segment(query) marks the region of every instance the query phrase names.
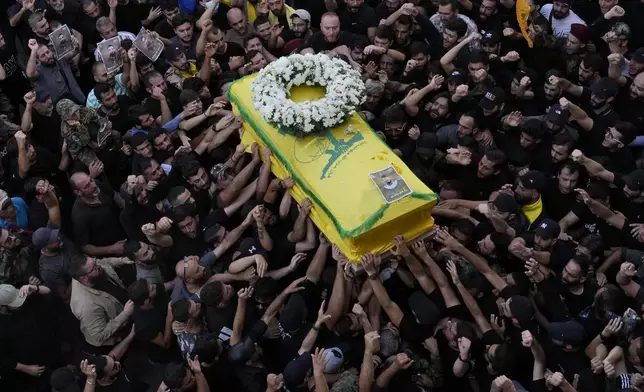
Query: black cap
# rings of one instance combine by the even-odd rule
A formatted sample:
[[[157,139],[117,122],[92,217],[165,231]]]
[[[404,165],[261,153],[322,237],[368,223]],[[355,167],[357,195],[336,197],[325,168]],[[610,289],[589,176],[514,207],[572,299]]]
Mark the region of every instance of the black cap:
[[[37,102],[41,103],[46,101],[47,99],[51,97],[51,94],[49,90],[41,88],[36,88],[35,91],[36,98],[36,102]]]
[[[610,78],[606,77],[602,78],[596,83],[590,86],[589,90],[599,98],[601,99],[605,99],[613,97],[617,94],[619,86],[616,81]]]
[[[289,297],[289,299],[280,313],[279,322],[283,330],[288,333],[297,332],[304,324],[307,317],[307,306],[302,296],[296,293]]]
[[[515,79],[519,81],[524,77],[528,77],[529,78],[532,85],[536,85],[538,79],[536,71],[530,68],[524,67],[523,67],[516,72],[514,78]]]
[[[493,30],[481,30],[481,36],[480,43],[482,44],[493,45],[498,44],[501,40],[500,34],[497,31]]]
[[[53,371],[50,377],[50,382],[51,386],[55,392],[80,392],[81,390],[78,381],[80,378],[80,372],[70,367],[63,367],[57,369]]]
[[[458,85],[464,84],[467,82],[468,78],[468,73],[463,70],[458,68],[453,70],[447,78],[448,82],[452,82]]]
[[[479,106],[484,109],[489,111],[494,110],[495,107],[504,103],[505,99],[505,93],[503,89],[499,87],[493,87],[487,91],[479,103]]]
[[[644,169],[637,169],[631,173],[624,178],[625,183],[628,188],[633,191],[644,191]]]
[[[293,391],[304,382],[308,373],[312,368],[312,360],[311,353],[305,352],[298,357],[290,361],[283,370],[284,385],[287,390]]]
[[[544,239],[553,239],[558,237],[561,231],[559,224],[555,221],[551,219],[545,219],[541,221],[535,230],[535,234]]]
[[[441,317],[441,313],[439,308],[423,293],[419,291],[415,291],[408,299],[408,304],[416,318],[421,325],[433,325],[437,324]]]
[[[499,193],[495,199],[492,203],[500,213],[517,213],[519,206],[514,196],[506,193]]]
[[[515,295],[510,298],[509,303],[509,308],[513,318],[517,319],[522,329],[526,329],[533,324],[534,316],[534,309],[531,301],[527,298],[519,295]]]
[[[544,173],[536,170],[532,170],[519,177],[519,179],[524,188],[527,189],[540,191],[543,190],[546,185],[547,179]]]
[[[245,237],[240,243],[239,247],[240,257],[245,257],[260,254],[267,258],[267,253],[265,249],[261,245],[261,244],[256,238],[252,237]]]
[[[166,60],[170,61],[174,61],[178,58],[183,54],[185,53],[184,51],[180,46],[176,45],[171,45],[164,49],[164,56]]]
[[[563,344],[575,347],[580,347],[585,342],[586,332],[583,326],[576,321],[570,320],[571,321],[549,323],[548,332],[551,338],[552,339],[563,342]]]
[[[568,109],[564,109],[558,104],[554,104],[549,107],[546,119],[554,124],[563,126],[567,123],[570,116],[570,113]]]
[[[640,47],[642,48],[638,48],[633,54],[632,53],[631,60],[639,63],[644,63],[644,47]]]
[[[425,132],[420,135],[416,142],[416,152],[424,158],[429,159],[433,158],[435,154],[437,142],[437,137],[435,133]]]

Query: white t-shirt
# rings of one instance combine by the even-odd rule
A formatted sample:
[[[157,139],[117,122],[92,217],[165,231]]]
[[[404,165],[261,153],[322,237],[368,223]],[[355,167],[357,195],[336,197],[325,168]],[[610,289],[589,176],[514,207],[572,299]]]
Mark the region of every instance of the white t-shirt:
[[[577,15],[571,10],[570,10],[568,15],[565,18],[561,19],[552,18],[551,25],[554,35],[559,37],[566,36],[569,34],[572,24],[577,23],[585,25],[587,24]],[[546,4],[540,9],[540,13],[547,19],[549,19],[553,4]]]

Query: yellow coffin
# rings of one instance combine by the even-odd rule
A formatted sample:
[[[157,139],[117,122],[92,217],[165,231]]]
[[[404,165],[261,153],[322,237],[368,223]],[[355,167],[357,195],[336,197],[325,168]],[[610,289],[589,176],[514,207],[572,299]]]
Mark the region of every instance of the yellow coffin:
[[[402,235],[409,240],[415,238],[428,231],[433,225],[431,210],[436,203],[437,195],[416,177],[412,172],[357,114],[341,125],[322,134],[300,138],[280,131],[265,121],[251,103],[250,88],[254,74],[233,82],[227,92],[236,114],[244,119],[243,143],[249,145],[256,142],[263,146],[268,145],[272,151],[272,172],[279,178],[292,177],[296,184],[290,193],[298,203],[307,196],[315,205],[311,212],[312,220],[331,242],[336,243],[351,261],[355,261],[366,252],[382,253],[388,250],[395,235]],[[292,91],[292,99],[299,101],[319,98],[320,87],[298,87]],[[397,195],[387,194],[387,184],[400,184],[399,179],[403,178],[403,189],[407,195],[394,201]],[[398,179],[391,180],[391,174]]]

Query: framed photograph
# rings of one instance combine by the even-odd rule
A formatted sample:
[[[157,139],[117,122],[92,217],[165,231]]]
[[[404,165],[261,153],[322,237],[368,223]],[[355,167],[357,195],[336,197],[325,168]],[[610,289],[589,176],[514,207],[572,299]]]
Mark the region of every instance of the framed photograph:
[[[389,204],[401,199],[413,192],[402,176],[397,172],[393,166],[390,166],[384,169],[368,174],[380,192],[386,203]]]
[[[123,65],[123,60],[121,56],[119,51],[121,47],[120,40],[118,36],[102,41],[97,44],[98,49],[102,59],[108,72],[117,72]]]
[[[72,35],[70,30],[67,25],[62,25],[51,33],[49,35],[50,42],[51,42],[55,52],[56,57],[58,60],[62,59],[67,56],[74,51],[74,45],[72,39]]]
[[[161,54],[164,48],[164,44],[148,30],[142,27],[137,36],[134,42],[134,46],[149,59],[153,62],[157,60]]]

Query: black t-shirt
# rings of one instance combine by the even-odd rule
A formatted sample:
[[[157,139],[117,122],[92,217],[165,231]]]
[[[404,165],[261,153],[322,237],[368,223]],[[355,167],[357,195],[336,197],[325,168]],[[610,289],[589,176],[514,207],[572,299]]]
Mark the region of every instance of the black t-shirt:
[[[572,211],[579,219],[581,225],[585,231],[591,234],[597,234],[601,236],[604,242],[604,246],[619,246],[620,231],[609,225],[605,220],[597,218],[588,208],[583,202],[577,202]]]
[[[49,22],[53,21],[57,21],[61,24],[66,24],[70,29],[75,26],[82,12],[80,6],[76,3],[72,1],[66,1],[65,6],[62,12],[63,13],[59,13],[50,6],[47,7],[46,17]]]
[[[335,43],[330,43],[325,40],[324,35],[320,32],[315,33],[308,39],[304,45],[304,47],[309,47],[313,49],[316,54],[322,51],[328,51],[333,49],[339,46],[346,45],[347,47],[351,47],[353,43],[353,34],[345,31],[341,31],[338,39]]]
[[[340,22],[343,30],[358,35],[362,35],[366,36],[369,28],[375,28],[378,24],[375,11],[370,6],[363,4],[358,10],[357,12],[352,12],[346,7],[341,7],[338,13],[340,18]]]
[[[118,131],[122,135],[128,132],[132,127],[134,125],[128,115],[128,109],[133,102],[129,97],[124,95],[121,95],[117,97],[119,108],[118,113],[114,114],[107,114],[107,112],[103,106],[97,111],[97,114],[102,117],[107,116],[109,120],[112,124],[112,129]]]
[[[20,21],[15,28],[22,41],[24,46],[27,47],[28,42],[29,38],[33,38],[35,35],[32,30],[29,26],[27,22],[29,17],[32,13],[31,11],[24,12]],[[16,2],[7,11],[8,17],[10,19],[21,11],[22,5]],[[45,0],[36,0],[34,6],[34,11],[36,12],[43,13],[47,7],[47,4]]]
[[[75,242],[79,247],[89,244],[97,246],[107,246],[125,238],[123,231],[118,218],[118,212],[112,199],[113,193],[109,188],[97,181],[95,182],[101,191],[100,196],[102,203],[97,205],[88,205],[77,199],[72,210],[72,219],[74,224]]]
[[[241,57],[245,56],[245,50],[239,45],[233,42],[227,42],[226,51],[223,53],[215,53],[214,58],[221,67],[223,71],[227,71],[230,69],[228,64],[231,58],[237,56]]]
[[[431,325],[422,325],[418,323],[415,319],[412,314],[407,313],[403,317],[398,327],[402,338],[407,341],[414,344],[420,344],[426,339],[432,335],[433,329]]]
[[[598,288],[587,281],[584,284],[584,289],[582,293],[578,295],[571,292],[565,288],[561,289],[560,292],[569,311],[572,316],[577,317],[587,308],[593,304],[594,299],[597,289]]]
[[[94,284],[93,288],[97,290],[102,291],[109,294],[115,298],[123,305],[129,300],[128,293],[126,289],[120,286],[113,281],[107,274],[108,273],[103,272],[93,283]]]
[[[554,178],[549,180],[548,180],[546,188],[541,192],[543,206],[550,218],[556,221],[561,220],[577,203],[576,192],[570,192],[567,194],[562,194],[559,189],[558,179]]]
[[[141,21],[147,19],[151,6],[147,4],[141,4],[134,1],[130,1],[126,6],[117,6],[116,11],[116,26],[118,31],[123,31],[132,33],[136,36],[141,28]]]
[[[6,45],[0,49],[0,64],[5,69],[6,79],[0,82],[0,87],[5,94],[12,99],[17,98],[22,98],[26,92],[30,90],[30,85],[26,78],[23,75],[19,63],[18,65],[17,53],[15,45],[12,41],[15,37],[12,35],[4,35]]]
[[[173,116],[175,116],[180,113],[183,109],[179,99],[180,95],[180,91],[174,87],[168,84],[167,87],[167,91],[165,92],[166,100]],[[161,110],[160,101],[154,98],[148,97],[143,102],[145,109],[149,111],[155,118],[161,116]]]
[[[33,128],[29,133],[30,139],[35,145],[43,147],[55,154],[60,154],[62,145],[60,127],[61,119],[55,108],[49,117],[40,114],[36,111],[32,109],[32,120]]]
[[[163,335],[165,328],[165,321],[167,313],[167,305],[170,299],[164,288],[163,284],[156,284],[156,295],[152,301],[152,309],[143,309],[137,306],[134,310],[132,318],[135,326],[135,338],[143,344],[144,349],[150,360],[159,363],[166,363],[172,360],[173,351],[159,346],[151,342],[157,337],[160,332]]]

